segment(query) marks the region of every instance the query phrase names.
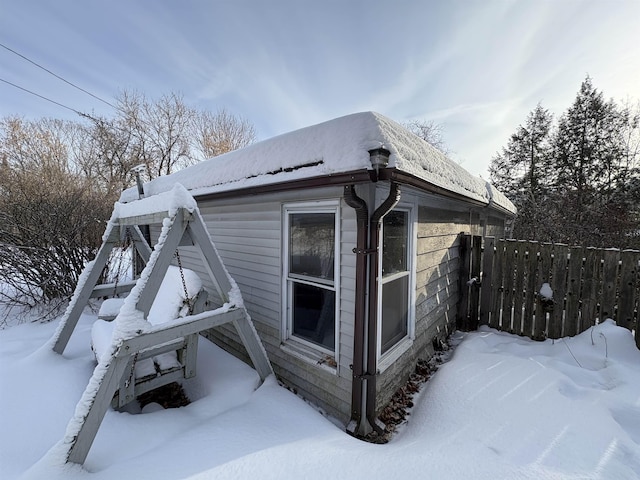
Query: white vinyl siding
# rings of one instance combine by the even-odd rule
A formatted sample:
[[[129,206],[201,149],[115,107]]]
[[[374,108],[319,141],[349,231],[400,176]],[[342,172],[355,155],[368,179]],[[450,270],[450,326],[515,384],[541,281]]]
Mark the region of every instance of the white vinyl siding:
[[[337,300],[335,356],[323,354],[313,361],[283,347],[282,319],[284,314],[282,297],[285,259],[283,249],[284,242],[283,205],[301,200],[300,192],[284,192],[232,199],[199,201],[199,207],[208,230],[227,269],[240,288],[245,304],[267,351],[277,376],[288,386],[338,419],[345,421],[350,417],[352,348],[355,283],[355,255],[352,251],[356,243],[356,222],[354,210],[341,202],[342,188],[329,187],[305,192],[303,200],[331,202],[338,207],[337,236],[337,257],[341,267],[336,271],[335,280],[339,292]],[[207,337],[238,357],[249,361],[233,326],[224,326],[207,333]],[[180,247],[182,262],[188,269],[202,270],[199,256],[188,247]],[[212,285],[206,285],[211,297],[216,297]]]

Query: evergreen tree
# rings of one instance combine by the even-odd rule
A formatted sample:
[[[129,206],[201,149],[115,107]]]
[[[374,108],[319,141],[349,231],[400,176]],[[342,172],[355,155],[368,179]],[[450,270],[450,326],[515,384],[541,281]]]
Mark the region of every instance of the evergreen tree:
[[[552,115],[538,103],[536,108],[530,113],[524,125],[520,125],[517,130],[511,137],[506,147],[492,159],[490,167],[491,182],[508,196],[518,208],[519,213],[515,223],[513,232],[515,237],[537,240],[550,240],[550,225],[544,225],[549,217],[545,214],[552,171],[549,167],[551,147],[550,140],[550,131],[552,123]]]
[[[560,119],[554,139],[554,165],[557,175],[554,188],[559,209],[562,213],[563,228],[559,232],[558,240],[568,243],[582,243],[587,242],[591,245],[600,246],[620,239],[621,232],[619,226],[625,213],[617,207],[617,194],[620,189],[622,160],[624,155],[624,147],[620,134],[623,127],[624,117],[613,100],[605,101],[602,93],[593,87],[591,80],[588,76],[583,82],[573,104]]]
[[[567,243],[599,247],[640,248],[640,105],[619,107],[613,100],[605,100],[603,94],[593,86],[588,76],[582,83],[574,101],[554,127],[550,113],[539,105],[529,115],[524,125],[519,126],[504,149],[493,158],[490,167],[491,181],[511,199],[519,210],[513,233],[516,238]]]

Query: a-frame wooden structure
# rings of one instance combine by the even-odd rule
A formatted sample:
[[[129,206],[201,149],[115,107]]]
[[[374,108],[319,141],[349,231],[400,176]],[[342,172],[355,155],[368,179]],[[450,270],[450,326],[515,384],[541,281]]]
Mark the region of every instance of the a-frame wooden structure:
[[[114,336],[110,350],[101,358],[68,426],[63,444],[67,449],[67,462],[84,463],[105,414],[112,403],[122,405],[148,390],[176,381],[178,376],[185,379],[194,376],[198,334],[205,330],[230,322],[234,325],[258,373],[263,380],[273,372],[265,351],[254,327],[242,303],[239,291],[226,270],[212,242],[193,199],[182,186],[177,185],[173,191],[127,204],[118,204],[103,236],[103,242],[94,261],[87,265],[56,334],[52,340],[53,351],[62,354],[89,298],[130,290],[124,305],[133,306],[146,320],[158,290],[178,246],[196,246],[220,300],[220,308],[187,316],[168,323],[152,326],[146,322],[145,328],[131,331],[130,325],[118,325],[126,321],[117,316]],[[113,248],[119,246],[125,229],[129,229],[136,249],[147,263],[137,282],[120,285],[96,285]],[[158,377],[138,391],[133,372],[136,360],[150,357],[172,350],[178,351],[183,367],[181,371]],[[158,243],[153,251],[144,238],[138,225],[163,224]],[[183,198],[186,205],[174,206]]]

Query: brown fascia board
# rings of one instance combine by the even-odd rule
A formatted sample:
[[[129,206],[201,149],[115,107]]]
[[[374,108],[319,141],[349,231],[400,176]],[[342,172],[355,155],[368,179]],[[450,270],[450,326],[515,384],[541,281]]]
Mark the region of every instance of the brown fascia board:
[[[393,168],[389,168],[380,171],[379,180],[388,180],[413,187],[419,190],[424,191],[446,197],[472,205],[476,207],[486,208],[490,208],[512,217],[517,215],[509,211],[498,205],[473,199],[458,193],[450,191],[408,173]]]
[[[371,181],[368,169],[331,175],[327,175],[294,180],[231,190],[211,193],[199,195],[195,195],[195,199],[204,201],[209,200],[241,197],[258,195],[268,193],[332,186],[342,186],[352,184],[366,183]]]
[[[202,201],[252,196],[269,193],[317,188],[331,186],[341,186],[368,183],[372,182],[371,170],[359,170],[331,175],[326,175],[242,188],[205,194],[194,196],[197,200]],[[392,168],[381,169],[378,175],[379,180],[392,181],[413,187],[419,190],[450,198],[476,207],[491,208],[514,218],[515,215],[499,206],[472,199],[466,196],[443,188],[408,173]]]

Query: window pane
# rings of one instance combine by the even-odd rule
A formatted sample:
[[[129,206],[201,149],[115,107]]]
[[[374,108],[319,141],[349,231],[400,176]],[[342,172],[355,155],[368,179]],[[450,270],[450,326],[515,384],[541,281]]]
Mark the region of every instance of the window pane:
[[[292,288],[293,292],[292,310],[293,320],[293,334],[304,339],[325,347],[331,350],[335,349],[335,292],[319,287],[293,282]]]
[[[320,278],[333,281],[334,275],[335,228],[335,213],[294,213],[289,216],[290,225],[289,234],[289,265],[290,273]]]
[[[392,211],[383,218],[383,244],[382,275],[385,276],[407,270],[408,236],[408,212],[398,211]]]
[[[409,275],[406,275],[387,283],[382,286],[382,314],[381,353],[383,354],[403,338],[407,335],[408,305],[408,295]]]

